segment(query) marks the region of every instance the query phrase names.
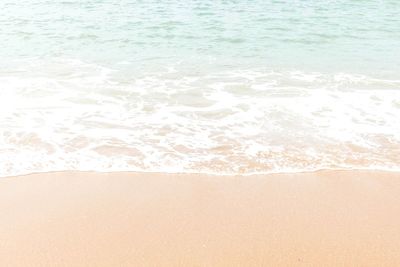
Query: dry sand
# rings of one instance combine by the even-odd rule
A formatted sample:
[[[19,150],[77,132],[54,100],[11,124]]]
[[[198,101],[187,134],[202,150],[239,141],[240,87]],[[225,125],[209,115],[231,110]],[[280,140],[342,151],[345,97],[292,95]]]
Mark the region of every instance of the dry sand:
[[[267,175],[240,177],[194,175],[122,173],[101,174],[97,173],[73,172],[50,173],[0,179],[0,266],[235,266],[400,266],[400,173],[361,171],[322,171],[314,173]]]

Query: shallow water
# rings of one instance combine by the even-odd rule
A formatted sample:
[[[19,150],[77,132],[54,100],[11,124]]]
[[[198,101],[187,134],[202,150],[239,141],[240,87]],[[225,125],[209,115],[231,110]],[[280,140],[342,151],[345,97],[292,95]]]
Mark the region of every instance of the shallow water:
[[[246,174],[259,172],[303,171],[324,168],[359,168],[400,169],[400,38],[400,3],[396,1],[218,1],[46,1],[34,0],[18,1],[4,0],[0,4],[0,176],[55,170],[96,170],[100,171],[123,170]]]

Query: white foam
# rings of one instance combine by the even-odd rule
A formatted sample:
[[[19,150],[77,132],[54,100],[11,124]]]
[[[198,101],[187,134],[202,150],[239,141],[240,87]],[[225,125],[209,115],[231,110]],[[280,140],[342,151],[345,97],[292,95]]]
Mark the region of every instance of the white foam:
[[[35,172],[62,170],[82,170],[115,171],[122,170],[143,171],[242,174],[288,171],[302,171],[326,168],[361,168],[370,167],[386,169],[398,169],[400,165],[400,96],[398,92],[400,81],[347,73],[306,73],[299,71],[282,72],[259,69],[236,70],[197,74],[184,72],[173,66],[167,66],[164,71],[141,73],[123,77],[119,71],[93,64],[63,59],[48,61],[34,59],[28,64],[16,64],[5,73],[0,73],[0,177]]]

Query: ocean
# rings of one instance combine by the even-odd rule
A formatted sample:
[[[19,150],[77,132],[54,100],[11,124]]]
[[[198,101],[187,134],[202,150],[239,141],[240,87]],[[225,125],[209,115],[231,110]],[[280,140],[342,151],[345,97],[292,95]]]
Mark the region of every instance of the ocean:
[[[0,6],[0,177],[39,172],[71,170],[169,172],[224,174],[241,174],[312,171],[322,169],[367,169],[400,170],[400,15],[400,1],[394,0],[279,1],[275,0],[187,1],[81,0],[1,0]]]

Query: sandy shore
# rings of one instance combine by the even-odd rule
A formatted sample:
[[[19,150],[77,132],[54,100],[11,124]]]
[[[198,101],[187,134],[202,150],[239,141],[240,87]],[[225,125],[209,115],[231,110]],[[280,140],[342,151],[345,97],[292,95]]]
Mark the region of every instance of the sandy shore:
[[[243,177],[221,177],[198,175],[115,173],[108,174],[71,172],[40,174],[0,179],[0,266],[267,266],[400,266],[400,173],[353,171],[322,171],[317,173],[266,175]]]

